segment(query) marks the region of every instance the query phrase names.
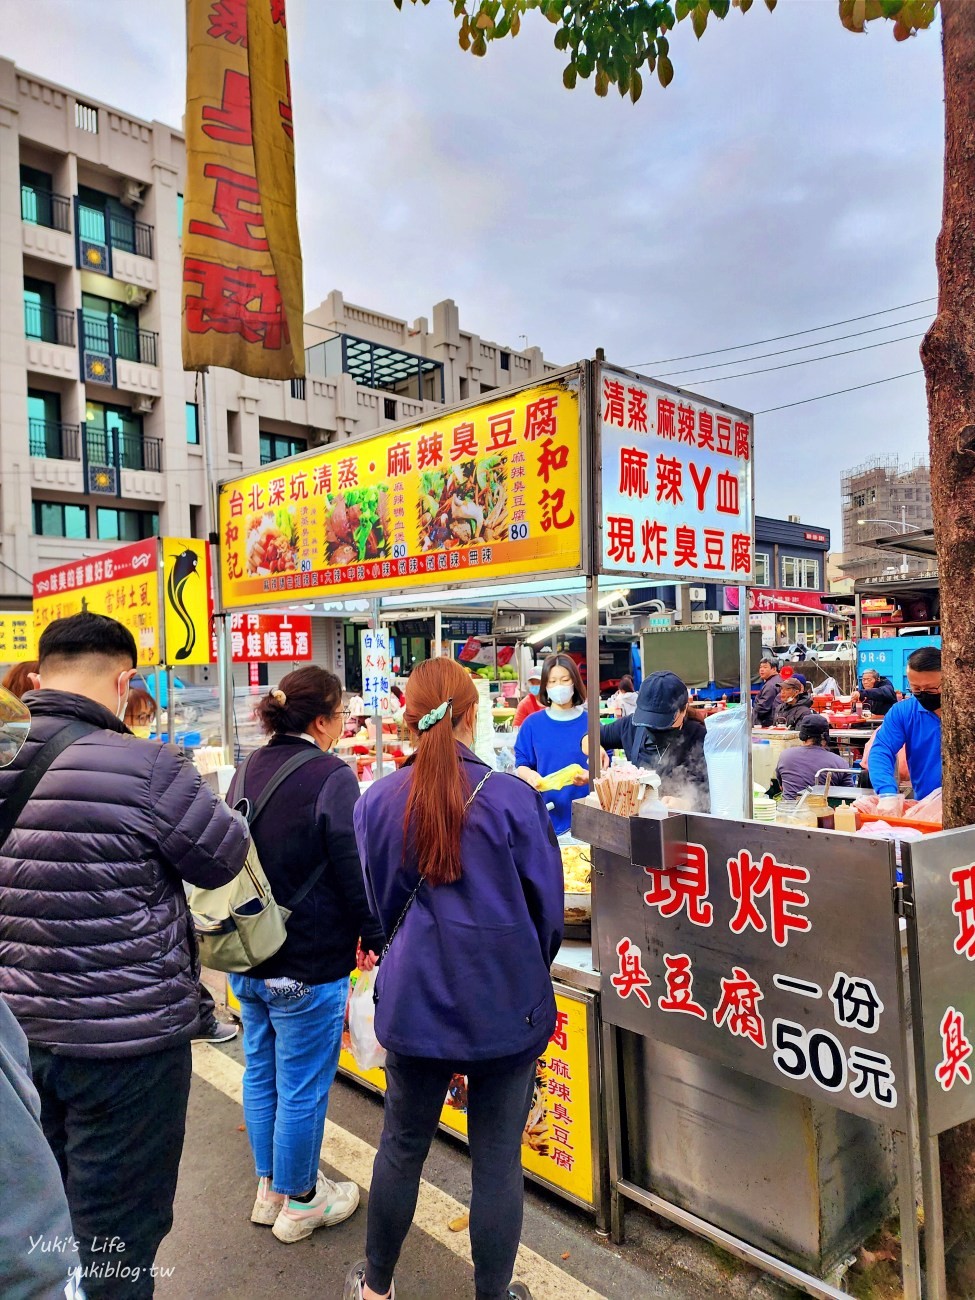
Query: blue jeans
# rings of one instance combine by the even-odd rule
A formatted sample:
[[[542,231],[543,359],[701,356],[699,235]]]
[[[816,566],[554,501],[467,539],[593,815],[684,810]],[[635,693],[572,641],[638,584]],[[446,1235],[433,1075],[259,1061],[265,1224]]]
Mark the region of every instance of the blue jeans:
[[[266,981],[239,974],[229,974],[230,985],[240,1004],[245,1062],[243,1085],[244,1117],[258,1177],[271,1177],[273,1191],[291,1196],[302,1196],[316,1185],[329,1091],[337,1070],[349,983],[348,978],[317,985],[281,980]]]

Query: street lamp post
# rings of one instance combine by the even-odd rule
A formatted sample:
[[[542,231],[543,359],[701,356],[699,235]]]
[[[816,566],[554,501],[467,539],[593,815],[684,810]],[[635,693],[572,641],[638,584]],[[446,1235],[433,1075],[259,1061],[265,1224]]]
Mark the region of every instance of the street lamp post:
[[[858,527],[873,523],[884,524],[896,529],[900,528],[902,535],[909,531],[906,520],[906,505],[901,505],[901,522],[883,518],[861,518],[856,520]],[[901,570],[901,575],[907,575],[909,568],[908,557],[906,553],[902,553]]]

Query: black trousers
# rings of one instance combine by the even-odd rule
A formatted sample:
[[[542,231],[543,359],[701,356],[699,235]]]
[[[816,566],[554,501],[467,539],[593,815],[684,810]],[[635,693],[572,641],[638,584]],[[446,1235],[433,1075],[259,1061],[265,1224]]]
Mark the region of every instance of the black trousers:
[[[499,1300],[506,1295],[520,1240],[523,1215],[524,1176],[521,1161],[521,1140],[530,1107],[537,1067],[535,1060],[494,1074],[491,1062],[484,1062],[484,1072],[469,1068],[467,1118],[471,1159],[472,1193],[470,1212],[470,1234],[477,1300]],[[366,1284],[382,1295],[388,1292],[396,1263],[415,1211],[422,1168],[438,1126],[447,1088],[456,1069],[455,1064],[387,1053],[384,1126],[375,1162],[368,1203]]]
[[[42,1126],[60,1168],[83,1269],[83,1285],[89,1300],[142,1300],[153,1295],[154,1279],[151,1270],[160,1243],[170,1230],[191,1078],[191,1048],[186,1044],[135,1058],[88,1059],[57,1055],[32,1044],[30,1050],[34,1082],[40,1096]]]

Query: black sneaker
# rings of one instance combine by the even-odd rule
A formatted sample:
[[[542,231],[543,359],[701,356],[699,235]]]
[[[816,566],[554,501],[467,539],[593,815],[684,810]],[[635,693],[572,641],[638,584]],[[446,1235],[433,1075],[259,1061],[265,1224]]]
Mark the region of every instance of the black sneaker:
[[[194,1036],[194,1040],[208,1042],[214,1044],[221,1044],[233,1040],[239,1034],[239,1025],[235,1023],[225,1022],[214,1020],[211,1025],[202,1028],[200,1033]]]
[[[532,1300],[532,1295],[527,1285],[519,1282],[513,1282],[509,1287],[507,1294],[510,1300]]]

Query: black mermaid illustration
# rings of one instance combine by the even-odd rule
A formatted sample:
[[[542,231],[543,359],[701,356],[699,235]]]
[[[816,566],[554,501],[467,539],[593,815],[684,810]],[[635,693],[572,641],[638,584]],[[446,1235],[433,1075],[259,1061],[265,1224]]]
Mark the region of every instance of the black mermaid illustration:
[[[186,660],[193,651],[197,637],[195,625],[186,608],[183,591],[188,579],[198,572],[199,558],[197,554],[187,548],[175,557],[167,582],[167,599],[186,629],[186,636],[183,646],[176,652],[174,659],[178,662]]]

